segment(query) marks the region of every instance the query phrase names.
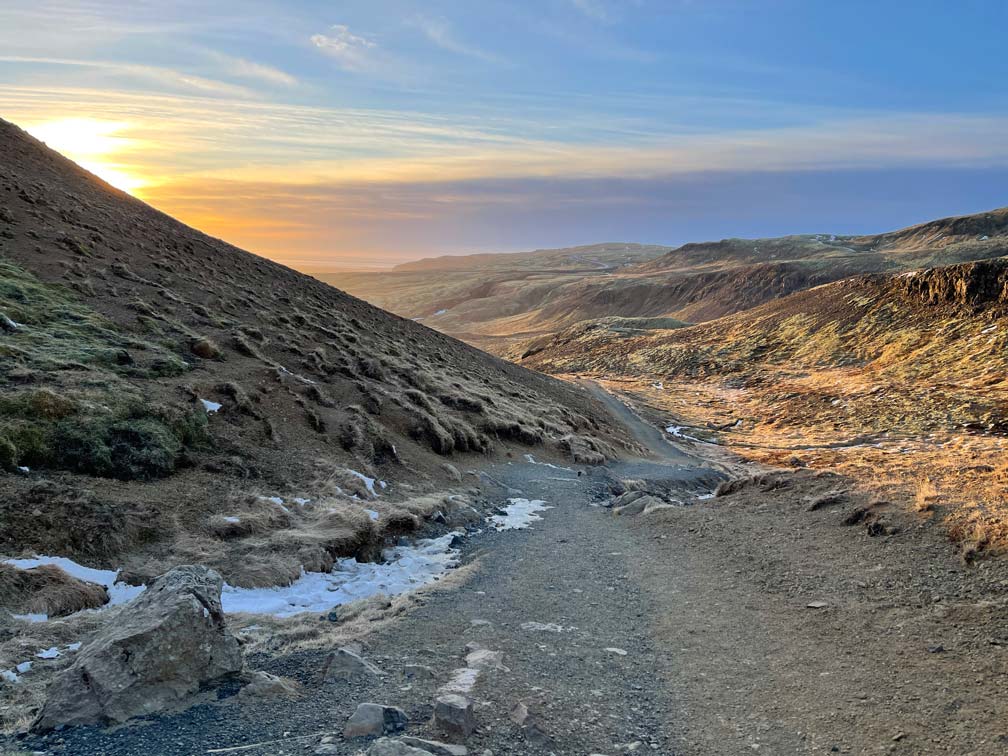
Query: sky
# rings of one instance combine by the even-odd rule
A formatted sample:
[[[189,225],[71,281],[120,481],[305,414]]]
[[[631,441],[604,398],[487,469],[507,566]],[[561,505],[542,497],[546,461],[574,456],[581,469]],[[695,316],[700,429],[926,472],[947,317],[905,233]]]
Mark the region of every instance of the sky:
[[[672,244],[737,236],[884,231],[937,217],[1008,206],[1008,56],[1002,51],[1008,6],[1003,0],[844,0],[425,0],[100,2],[96,0],[5,0],[0,7],[0,113],[113,184],[194,226],[302,270],[370,269],[431,255],[522,250],[615,241]]]

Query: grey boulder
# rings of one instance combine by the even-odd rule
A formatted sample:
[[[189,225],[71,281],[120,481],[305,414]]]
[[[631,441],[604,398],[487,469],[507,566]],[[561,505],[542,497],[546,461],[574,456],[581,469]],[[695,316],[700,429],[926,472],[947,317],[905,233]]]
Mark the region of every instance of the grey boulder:
[[[42,709],[31,728],[36,731],[47,731],[59,726],[118,723],[137,716],[155,713],[180,704],[205,685],[238,673],[244,664],[239,641],[228,631],[221,605],[222,578],[217,572],[201,566],[176,567],[153,581],[146,591],[129,604],[78,652],[72,665],[55,676]]]

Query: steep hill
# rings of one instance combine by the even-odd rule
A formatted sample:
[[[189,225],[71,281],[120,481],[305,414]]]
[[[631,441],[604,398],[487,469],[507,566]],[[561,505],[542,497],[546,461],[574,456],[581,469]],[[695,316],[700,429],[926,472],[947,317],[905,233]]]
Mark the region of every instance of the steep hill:
[[[384,529],[417,527],[414,510],[387,506],[457,479],[459,473],[444,462],[467,466],[490,455],[530,449],[595,462],[624,444],[602,408],[577,388],[491,357],[420,324],[388,314],[326,284],[202,234],[103,183],[7,122],[0,121],[0,461],[0,553],[43,552],[141,572],[185,560],[217,565],[233,584],[269,584],[296,576],[302,564],[324,568],[337,556],[373,553]]]

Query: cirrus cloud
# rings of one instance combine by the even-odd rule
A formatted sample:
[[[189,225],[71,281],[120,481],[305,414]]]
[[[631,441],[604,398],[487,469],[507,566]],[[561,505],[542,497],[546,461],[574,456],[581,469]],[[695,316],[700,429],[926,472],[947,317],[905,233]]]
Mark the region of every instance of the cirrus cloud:
[[[311,43],[323,53],[335,59],[340,66],[348,70],[360,70],[366,67],[368,51],[377,47],[377,43],[361,35],[354,33],[345,24],[337,24],[332,26],[327,34],[316,34],[310,37]]]

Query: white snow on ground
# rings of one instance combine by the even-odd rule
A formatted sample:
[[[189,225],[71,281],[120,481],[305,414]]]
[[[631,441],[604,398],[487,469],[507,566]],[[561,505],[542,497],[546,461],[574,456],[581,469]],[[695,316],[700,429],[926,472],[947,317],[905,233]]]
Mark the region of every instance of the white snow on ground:
[[[316,383],[315,381],[302,376],[289,370],[280,364],[279,368],[282,372],[306,384],[315,385]]]
[[[544,466],[554,469],[571,472],[575,472],[572,468],[559,466],[550,463],[540,462],[536,461],[532,454],[524,454],[525,458],[530,464]]]
[[[367,490],[371,495],[376,497],[379,495],[375,489],[376,482],[382,490],[387,489],[387,483],[365,475],[357,471],[348,468],[347,472],[361,480],[364,483]]]
[[[228,613],[241,612],[269,614],[279,617],[287,617],[306,612],[326,613],[333,607],[379,594],[391,596],[414,590],[436,580],[450,568],[457,566],[459,553],[449,545],[456,534],[450,533],[437,539],[421,540],[412,545],[386,549],[383,553],[386,563],[362,563],[352,558],[340,559],[331,573],[304,573],[288,587],[242,589],[226,585],[222,594],[223,610]]]
[[[523,498],[510,498],[508,506],[504,508],[505,513],[493,515],[487,519],[498,531],[517,529],[527,529],[533,522],[543,520],[537,513],[551,508],[544,500],[531,500]]]
[[[446,309],[441,309],[434,313],[435,316],[439,316],[447,313],[449,311]]]
[[[666,432],[675,437],[698,442],[701,442],[700,439],[688,435],[683,433],[685,426],[671,425],[665,428]]]
[[[17,683],[19,680],[19,676],[14,672],[10,670],[0,670],[0,679],[12,683]]]
[[[222,519],[226,522],[232,524],[237,524],[241,522],[240,517],[234,516],[224,516]]]
[[[18,470],[23,473],[28,473],[30,472],[30,468],[26,466],[18,466]]]
[[[68,558],[45,556],[39,556],[29,559],[11,559],[3,562],[19,569],[28,569],[44,565],[56,565],[69,575],[84,581],[99,584],[105,586],[109,595],[109,605],[116,605],[128,602],[143,592],[145,586],[133,586],[117,581],[118,575],[118,570],[103,570],[85,567]],[[21,618],[27,619],[33,617],[33,615],[20,615]],[[44,615],[34,615],[39,616],[45,620]],[[33,618],[30,621],[41,621]]]
[[[269,502],[275,505],[279,508],[286,513],[290,513],[290,509],[285,506],[283,498],[276,496],[258,496],[260,500]]]
[[[47,649],[42,649],[36,653],[36,657],[42,659],[54,659],[60,657],[60,652],[57,647],[54,646]]]
[[[707,500],[711,499],[715,497],[715,493],[704,493],[706,494],[701,494],[697,496],[698,501],[699,500]]]
[[[44,613],[29,613],[27,614],[14,614],[13,617],[18,620],[30,622],[44,622],[48,621],[48,615]]]
[[[369,509],[363,510],[368,514],[370,519],[374,521],[378,520],[380,515],[377,511]]]
[[[219,403],[204,399],[200,399],[200,401],[203,405],[207,414],[211,414],[215,413],[221,409],[222,405]]]
[[[653,388],[657,390],[663,390],[663,382],[659,381],[652,383],[652,388]]]
[[[32,661],[26,661],[16,665],[15,670],[18,674],[22,674],[26,673],[31,670],[32,666]]]

